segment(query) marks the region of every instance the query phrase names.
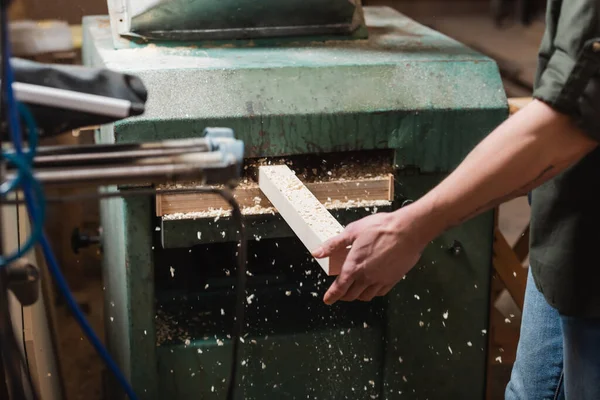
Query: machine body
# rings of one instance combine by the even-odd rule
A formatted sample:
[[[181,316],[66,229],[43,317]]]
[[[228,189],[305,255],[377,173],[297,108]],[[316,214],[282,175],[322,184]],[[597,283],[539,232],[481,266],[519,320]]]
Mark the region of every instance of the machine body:
[[[246,162],[281,157],[301,161],[315,158],[325,164],[334,157],[379,152],[388,155],[395,177],[396,200],[388,207],[339,209],[333,213],[342,223],[400,206],[406,199],[416,199],[445,177],[486,134],[507,117],[507,104],[497,66],[493,61],[387,8],[363,8],[369,37],[338,40],[300,37],[143,44],[121,36],[116,45],[108,17],[89,17],[84,20],[84,57],[86,64],[137,74],[148,88],[149,98],[145,115],[102,127],[96,136],[100,143],[126,143],[199,137],[205,126],[225,126],[233,129],[245,146]],[[277,214],[253,215],[246,222],[250,237],[246,336],[243,341],[240,373],[241,399],[347,399],[378,398],[479,399],[484,393],[493,227],[493,215],[489,212],[441,236],[428,247],[417,267],[385,298],[368,303],[359,302],[325,306],[321,298],[330,282]],[[102,213],[107,333],[107,343],[142,399],[225,399],[231,350],[230,331],[234,303],[236,232],[228,218],[156,217],[152,198],[126,198],[103,201]]]

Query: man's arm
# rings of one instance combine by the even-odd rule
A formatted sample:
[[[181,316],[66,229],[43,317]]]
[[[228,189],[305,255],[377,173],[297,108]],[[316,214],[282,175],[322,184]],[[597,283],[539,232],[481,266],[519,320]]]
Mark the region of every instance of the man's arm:
[[[583,157],[600,143],[600,78],[597,71],[600,66],[600,0],[561,1],[555,0],[548,3],[546,30],[540,53],[540,66],[533,97],[542,101],[536,101],[505,122],[483,141],[447,179],[416,203],[390,214],[376,214],[349,225],[346,230],[314,253],[315,257],[323,257],[346,246],[352,246],[340,274],[325,296],[325,302],[330,303],[339,300],[371,300],[374,296],[386,294],[417,262],[421,252],[428,242],[445,230],[541,184]]]
[[[524,194],[543,183],[582,158],[596,147],[597,143],[576,127],[571,118],[536,100],[502,124],[475,148],[453,173],[435,188],[415,203],[389,214],[377,214],[349,225],[344,232],[313,253],[314,257],[325,257],[350,245],[351,249],[340,274],[325,296],[325,302],[330,304],[338,300],[351,301],[357,299],[368,301],[374,297],[386,294],[415,264],[426,244],[447,229],[463,222],[510,199]]]
[[[466,220],[516,197],[523,195],[545,182],[582,158],[596,147],[597,143],[575,126],[569,117],[556,111],[542,102],[536,100],[509,119],[478,145],[449,177],[415,204],[412,210],[417,218],[428,227],[424,237],[427,242],[447,229],[460,224]]]

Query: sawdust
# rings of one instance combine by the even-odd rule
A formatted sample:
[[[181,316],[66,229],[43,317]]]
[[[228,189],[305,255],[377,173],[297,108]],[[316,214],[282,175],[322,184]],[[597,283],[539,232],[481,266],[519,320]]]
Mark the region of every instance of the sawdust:
[[[204,185],[199,181],[189,181],[184,183],[165,183],[157,185],[156,188],[157,191],[165,190],[184,189],[214,188],[221,189],[226,187],[223,185]],[[237,183],[236,189],[246,189],[258,187],[257,183],[248,178],[243,178]]]
[[[278,158],[274,159],[262,158],[247,160],[244,167],[245,173],[245,177],[251,180],[256,180],[258,168],[265,165],[286,165],[295,172],[299,179],[304,183],[338,181],[379,179],[384,178],[393,171],[392,165],[386,160],[374,159],[376,160],[359,160],[335,161],[323,159],[318,163],[309,163],[301,166],[299,161],[295,161],[288,158]]]
[[[191,339],[190,335],[184,327],[179,325],[176,317],[165,312],[159,309],[156,315],[155,320],[157,347],[166,342],[178,342],[185,343]]]
[[[295,172],[299,179],[305,183],[338,181],[342,182],[352,180],[376,180],[385,179],[393,170],[393,166],[385,156],[377,155],[361,158],[350,154],[347,159],[331,159],[327,157],[322,158],[314,155],[306,155],[304,156],[246,159],[243,169],[243,174],[236,188],[247,189],[258,187],[258,167],[268,165],[286,165]],[[201,181],[190,181],[185,183],[168,183],[157,186],[157,190],[176,189],[186,189],[204,187]],[[224,188],[220,184],[214,188]]]
[[[189,310],[179,307],[176,309],[171,308],[164,309],[158,308],[155,318],[156,340],[156,346],[175,345],[183,345],[189,347],[196,347],[199,341],[212,343],[218,346],[223,346],[226,340],[231,340],[231,335],[227,333],[223,323],[224,318],[228,322],[230,317],[228,317],[223,309],[211,311],[194,311],[192,306]],[[196,351],[200,354],[204,352],[199,347]]]
[[[391,171],[391,165],[382,162],[364,165],[357,162],[343,162],[330,169],[326,169],[327,163],[324,159],[323,164],[316,167],[311,167],[309,173],[305,168],[303,174],[298,174],[298,169],[289,177],[297,183],[300,181],[304,183],[313,182],[345,181],[358,180],[379,180],[386,179]],[[255,176],[259,166],[268,165],[284,165],[293,166],[294,161],[285,158],[275,159],[260,159],[248,160],[245,166],[246,176],[239,182],[238,189],[259,189]],[[344,201],[327,199],[323,204],[326,210],[366,208],[372,209],[377,213],[377,208],[391,205],[391,201],[383,200],[372,200],[350,199]],[[231,211],[226,208],[210,208],[206,210],[182,213],[165,214],[163,220],[191,220],[231,217]],[[246,216],[261,215],[277,215],[277,210],[270,205],[266,206],[261,205],[259,196],[252,206],[242,206],[242,214]],[[199,182],[165,184],[158,186],[156,190],[175,189],[190,189],[201,187]],[[224,186],[214,186],[220,189]]]
[[[353,200],[343,201],[335,200],[322,203],[327,210],[339,210],[343,209],[347,210],[363,208],[374,213],[378,212],[378,207],[386,207],[391,205],[391,201],[383,200],[363,200],[357,201]],[[163,216],[163,220],[190,220],[224,218],[231,216],[231,211],[221,208],[217,209],[211,208],[205,211],[182,213],[167,214]],[[274,207],[265,207],[258,205],[251,207],[245,207],[241,209],[243,216],[262,215],[277,215],[278,213]]]
[[[361,208],[369,209],[366,211],[373,211],[374,214],[378,211],[378,207],[384,207],[391,206],[392,202],[387,200],[361,200],[357,201],[353,200],[342,201],[336,200],[328,201],[322,204],[329,210],[345,209],[347,210]]]
[[[182,213],[167,214],[162,217],[165,220],[206,219],[211,219],[229,217],[231,216],[231,211],[226,209],[220,208],[216,209],[212,208],[207,209],[209,210],[196,212]],[[246,216],[255,215],[264,215],[266,214],[275,215],[276,211],[274,207],[265,207],[258,205],[250,207],[243,207],[241,210],[242,214]]]

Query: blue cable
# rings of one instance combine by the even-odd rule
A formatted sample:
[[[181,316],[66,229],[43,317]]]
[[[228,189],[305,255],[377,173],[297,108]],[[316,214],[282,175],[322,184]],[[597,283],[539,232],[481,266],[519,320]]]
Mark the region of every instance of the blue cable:
[[[31,132],[30,135],[34,138],[31,142],[31,149],[26,158],[18,154],[9,154],[3,153],[4,157],[17,167],[18,172],[17,178],[9,182],[0,185],[0,195],[5,196],[10,192],[17,188],[24,180],[27,182],[33,182],[33,188],[38,202],[38,207],[33,207],[31,212],[33,232],[27,240],[23,247],[16,252],[8,256],[4,256],[0,257],[0,266],[4,266],[12,262],[26,254],[35,244],[41,236],[42,232],[44,217],[44,207],[39,206],[45,200],[39,183],[35,182],[31,173],[31,169],[30,165],[37,145],[37,132],[32,116],[24,105],[18,108],[13,106],[15,103],[12,87],[9,83],[14,80],[11,66],[7,54],[10,54],[9,44],[7,29],[7,20],[6,13],[2,12],[0,23],[2,32],[4,55],[2,59],[7,91],[6,95],[8,120],[11,131],[21,132],[20,121],[18,111],[23,115]],[[21,142],[15,144],[15,149],[21,150]]]
[[[32,247],[38,238],[49,269],[61,293],[65,297],[67,304],[84,333],[131,400],[138,400],[133,389],[96,334],[76,302],[61,271],[46,235],[43,232],[43,227],[45,203],[42,189],[31,173],[31,166],[37,144],[37,130],[33,118],[24,105],[19,106],[14,97],[12,86],[14,79],[10,60],[10,44],[7,33],[7,22],[6,13],[2,12],[0,23],[4,40],[3,47],[4,53],[2,59],[5,73],[6,101],[8,111],[9,129],[15,150],[15,154],[3,154],[6,158],[18,168],[18,177],[1,190],[13,189],[20,184],[24,192],[26,205],[33,224],[33,232],[27,243],[21,250],[19,256],[25,253],[28,244]],[[30,141],[30,149],[29,153],[23,153],[20,121],[18,111],[22,115],[28,125]],[[5,263],[10,258],[3,258]]]
[[[20,157],[10,154],[3,154],[3,156],[18,168],[19,177],[11,182],[3,183],[0,187],[0,195],[5,196],[10,192],[9,188],[12,182],[19,180],[24,180],[31,185],[29,189],[33,188],[32,196],[37,200],[37,207],[32,203],[32,211],[30,211],[33,231],[19,250],[7,256],[0,256],[0,267],[5,266],[24,256],[27,252],[31,250],[42,236],[43,232],[43,223],[45,219],[44,195],[40,184],[32,177],[29,165]]]

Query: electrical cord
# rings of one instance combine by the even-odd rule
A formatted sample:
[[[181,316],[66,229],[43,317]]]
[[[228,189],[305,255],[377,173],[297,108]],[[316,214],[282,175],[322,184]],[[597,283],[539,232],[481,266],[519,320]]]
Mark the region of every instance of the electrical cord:
[[[240,360],[239,356],[241,339],[244,326],[245,310],[246,273],[247,253],[246,229],[240,207],[230,190],[219,189],[218,194],[232,207],[232,218],[235,222],[238,229],[239,245],[237,262],[238,260],[236,291],[236,308],[232,332],[232,356],[227,396],[227,400],[234,400],[237,387],[237,373]]]
[[[227,394],[227,400],[235,400],[236,390],[238,387],[237,381],[238,369],[240,362],[240,346],[245,320],[245,298],[247,278],[246,272],[247,258],[247,250],[246,229],[243,216],[239,205],[232,193],[230,189],[209,188],[200,188],[192,190],[196,193],[215,194],[221,196],[230,206],[232,210],[232,219],[237,227],[239,243],[238,244],[237,260],[236,293],[236,307],[231,336],[232,340],[232,348],[230,372]],[[143,192],[138,192],[138,194],[143,194]]]

